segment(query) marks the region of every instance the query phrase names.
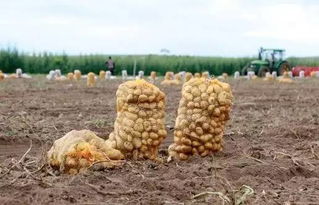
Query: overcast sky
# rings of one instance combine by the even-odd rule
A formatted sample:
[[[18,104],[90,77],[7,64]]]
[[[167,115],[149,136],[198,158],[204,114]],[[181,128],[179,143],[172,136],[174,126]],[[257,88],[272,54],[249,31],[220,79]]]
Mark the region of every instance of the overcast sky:
[[[15,46],[22,51],[43,51],[60,52],[64,51],[69,54],[89,53],[122,54],[158,54],[163,47],[170,50],[171,54],[218,56],[249,56],[256,55],[259,47],[286,48],[288,56],[319,56],[319,0],[295,0],[289,1],[285,0],[8,0],[0,0],[0,47]]]

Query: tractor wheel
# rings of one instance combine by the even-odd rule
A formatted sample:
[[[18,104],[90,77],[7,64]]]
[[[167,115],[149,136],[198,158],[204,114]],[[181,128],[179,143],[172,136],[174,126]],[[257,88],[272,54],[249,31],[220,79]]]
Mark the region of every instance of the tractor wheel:
[[[278,72],[279,75],[283,75],[283,73],[291,70],[291,67],[289,63],[287,62],[285,62],[281,64],[278,70],[279,74]]]
[[[261,77],[265,77],[267,72],[270,72],[270,69],[267,67],[261,67],[258,72],[258,76]]]

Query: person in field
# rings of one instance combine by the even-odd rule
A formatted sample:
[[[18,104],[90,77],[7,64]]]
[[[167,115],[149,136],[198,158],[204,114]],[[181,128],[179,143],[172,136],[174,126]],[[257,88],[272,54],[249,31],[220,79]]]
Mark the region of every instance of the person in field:
[[[109,71],[110,69],[111,74],[114,75],[115,65],[115,64],[112,59],[110,55],[109,58],[105,63],[108,69]]]

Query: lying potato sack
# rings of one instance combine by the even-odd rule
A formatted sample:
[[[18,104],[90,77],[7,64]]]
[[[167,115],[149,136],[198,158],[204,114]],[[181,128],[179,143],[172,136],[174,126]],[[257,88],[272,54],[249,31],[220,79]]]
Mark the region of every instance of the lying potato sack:
[[[185,74],[185,82],[188,82],[189,80],[193,78],[193,77],[192,73],[188,72]]]
[[[74,74],[72,73],[68,73],[67,75],[67,79],[70,80],[74,80]]]
[[[105,80],[106,78],[106,72],[102,70],[99,72],[99,79]]]
[[[90,87],[94,87],[96,82],[95,79],[95,74],[93,72],[89,72],[91,73],[88,73],[87,80],[87,86]]]
[[[74,71],[74,76],[76,80],[80,80],[81,78],[81,71],[77,70]]]
[[[121,164],[120,160],[124,158],[124,155],[118,150],[116,150],[111,147],[102,139],[98,137],[91,131],[87,130],[83,130],[79,131],[73,130],[65,135],[65,136],[55,141],[53,145],[47,154],[48,162],[53,168],[58,169],[62,172],[71,174],[75,174],[81,171],[85,170],[93,164],[97,162],[103,167],[113,167]]]
[[[169,154],[170,156],[178,159],[185,160],[189,158],[189,156],[197,154],[203,157],[222,150],[223,135],[225,127],[225,123],[229,120],[229,116],[232,104],[233,96],[229,84],[221,82],[216,79],[212,80],[208,80],[203,78],[195,78],[183,84],[182,94],[182,98],[179,105],[178,114],[175,125],[174,138],[174,143],[169,146]]]
[[[165,94],[159,90],[156,86],[143,80],[128,81],[120,85],[116,93],[117,99],[117,117],[114,126],[114,130],[110,135],[107,141],[112,147],[121,151],[127,158],[140,159],[153,159],[157,158],[158,148],[161,143],[167,135],[165,128],[164,114],[165,104]]]
[[[266,81],[270,81],[274,80],[273,74],[272,76],[270,73],[271,72],[266,72],[265,78],[262,80]]]
[[[282,76],[279,78],[278,79],[279,82],[282,83],[293,83],[294,82],[289,75],[289,73],[288,72],[284,72]]]

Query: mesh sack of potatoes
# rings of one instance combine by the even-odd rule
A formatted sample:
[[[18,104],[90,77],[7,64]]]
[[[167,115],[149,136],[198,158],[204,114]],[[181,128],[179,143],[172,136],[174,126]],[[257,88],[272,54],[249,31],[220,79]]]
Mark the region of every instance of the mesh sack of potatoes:
[[[174,79],[174,73],[172,72],[166,72],[164,79],[161,83],[161,85],[176,85],[180,83],[178,81]]]
[[[96,82],[95,78],[95,74],[93,72],[89,72],[91,73],[88,73],[87,78],[87,86],[90,87],[94,87]]]
[[[193,77],[192,73],[188,72],[185,74],[185,82],[188,82],[189,80],[193,78]]]
[[[70,80],[74,80],[74,74],[72,73],[68,73],[67,75],[67,79]]]
[[[180,73],[178,73],[174,75],[174,78],[175,84],[181,84],[182,82],[182,77]]]
[[[169,155],[174,158],[185,160],[190,156],[196,154],[204,157],[218,151],[222,150],[223,146],[223,135],[225,127],[225,123],[229,120],[229,116],[232,104],[233,96],[229,84],[221,82],[216,79],[212,80],[208,80],[203,78],[194,78],[183,84],[182,97],[180,101],[177,118],[175,124],[174,139],[174,143],[169,146]]]
[[[103,70],[102,69],[99,73],[99,79],[104,80],[106,79],[106,72]]]
[[[165,94],[154,85],[142,79],[140,80],[128,81],[120,85],[116,93],[117,99],[117,117],[114,126],[114,130],[110,135],[107,141],[114,148],[119,150],[124,154],[126,158],[141,159],[157,159],[158,147],[167,135],[165,128],[164,112],[165,104]]]
[[[152,71],[150,74],[149,78],[152,83],[154,83],[156,79],[157,75],[155,71]]]
[[[53,145],[47,154],[48,162],[53,168],[58,169],[62,172],[71,174],[75,174],[79,172],[83,171],[94,164],[99,164],[99,166],[104,168],[117,166],[122,164],[121,160],[125,157],[120,151],[114,149],[102,139],[98,137],[91,131],[87,130],[83,130],[79,131],[73,130],[61,138],[55,141]]]
[[[154,71],[152,71],[150,76],[150,80],[151,79],[155,81],[156,79],[156,72]]]
[[[200,78],[201,76],[201,74],[199,73],[195,73],[194,76],[196,78]]]
[[[266,72],[265,77],[262,79],[265,81],[270,81],[274,80],[273,74],[272,76],[270,73],[271,72]]]
[[[201,77],[207,79],[211,78],[210,77],[210,75],[208,71],[204,71],[206,72],[202,72]]]
[[[77,70],[74,71],[74,76],[75,80],[80,80],[81,78],[81,71]]]
[[[282,76],[278,78],[278,81],[281,83],[293,83],[294,82],[292,78],[291,80],[291,77],[290,77],[288,72],[284,72]]]
[[[0,80],[3,80],[5,77],[3,73],[2,72],[1,70],[0,73]]]

